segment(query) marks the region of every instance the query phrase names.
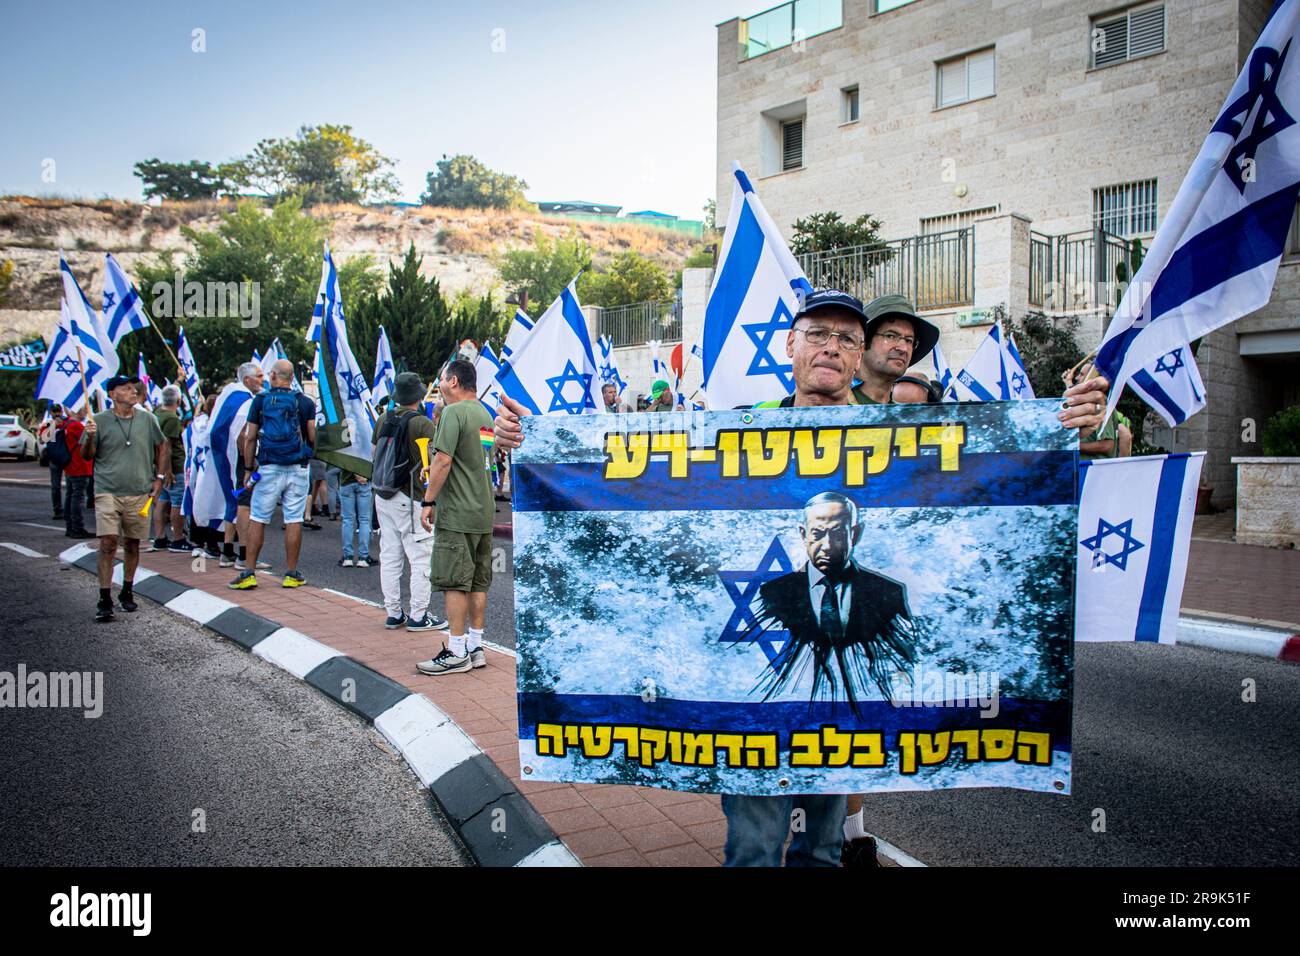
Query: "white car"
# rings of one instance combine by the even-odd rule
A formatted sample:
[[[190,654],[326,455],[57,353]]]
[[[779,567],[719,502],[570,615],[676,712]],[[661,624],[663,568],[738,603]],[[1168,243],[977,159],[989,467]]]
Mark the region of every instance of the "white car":
[[[0,415],[0,455],[15,455],[20,463],[36,456],[37,443],[35,437],[25,429],[17,416],[13,415]]]

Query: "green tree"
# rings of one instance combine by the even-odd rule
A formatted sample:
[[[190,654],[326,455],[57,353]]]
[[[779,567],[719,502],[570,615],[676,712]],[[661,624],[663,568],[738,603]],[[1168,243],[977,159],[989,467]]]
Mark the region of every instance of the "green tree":
[[[6,260],[0,263],[0,305],[4,302],[7,297],[10,288],[12,284],[14,272],[14,264],[12,260]]]
[[[1061,375],[1074,366],[1084,357],[1074,337],[1079,327],[1079,318],[1072,316],[1052,318],[1039,311],[1028,311],[1019,322],[1007,317],[1005,308],[1000,305],[993,309],[995,318],[1002,318],[1005,332],[1013,336],[1035,394],[1040,397],[1059,396],[1065,388]]]
[[[867,214],[862,215],[852,222],[844,221],[838,212],[830,211],[813,214],[795,221],[790,246],[795,255],[847,247],[862,246],[886,248],[878,232],[881,222]]]
[[[1266,424],[1261,437],[1263,454],[1272,457],[1300,457],[1300,405],[1293,405],[1274,414]]]
[[[421,197],[421,202],[426,205],[451,208],[479,208],[524,209],[532,207],[523,195],[528,183],[519,178],[492,170],[473,156],[462,154],[449,158],[445,155],[436,164],[436,170],[427,173],[427,190]]]
[[[497,271],[505,287],[513,293],[525,291],[528,297],[527,313],[535,317],[541,314],[575,276],[590,269],[593,255],[590,245],[573,230],[564,238],[552,240],[539,230],[535,235],[532,247],[507,251],[496,257]],[[584,294],[591,280],[585,273],[578,287],[580,299]]]
[[[267,210],[250,201],[239,202],[236,209],[224,215],[216,230],[201,232],[186,226],[181,229],[194,251],[178,265],[170,253],[136,266],[139,291],[156,324],[174,349],[177,324],[183,324],[207,393],[232,378],[239,364],[249,359],[254,349],[262,353],[278,335],[291,361],[310,363],[315,352],[303,338],[318,294],[323,243],[329,234],[329,225],[304,213],[300,199],[292,197]],[[178,270],[182,282],[196,281],[211,289],[222,283],[237,283],[250,303],[252,289],[257,289],[257,325],[238,315],[179,315],[173,285]],[[358,256],[338,265],[340,288],[350,330],[353,312],[360,300],[378,286],[381,278],[369,256]],[[137,351],[142,351],[152,375],[176,378],[176,368],[156,335],[141,331],[123,340],[118,354],[133,370]],[[366,368],[364,355],[354,347],[359,362]]]
[[[230,185],[222,168],[197,160],[192,160],[186,163],[161,161],[155,157],[134,164],[134,174],[142,180],[144,196],[148,199],[156,198],[181,201],[188,200],[213,199],[228,193]]]
[[[708,232],[717,232],[716,213],[716,199],[711,198],[706,203],[703,208],[704,215],[703,224],[704,229]]]
[[[364,369],[372,369],[379,326],[383,326],[388,335],[396,367],[418,372],[428,383],[466,337],[480,344],[488,339],[500,344],[509,323],[509,316],[495,302],[490,294],[476,299],[459,298],[454,307],[447,302],[435,277],[424,277],[420,272],[422,260],[411,243],[400,266],[389,263],[387,281],[384,287],[364,297],[355,311],[356,324],[349,323],[354,349]]]
[[[607,307],[650,301],[661,301],[671,297],[673,289],[669,275],[662,266],[640,253],[630,251],[619,254],[606,269],[590,275],[581,291],[582,302]]]
[[[354,134],[350,125],[324,124],[316,127],[302,126],[294,138],[263,139],[251,153],[226,167],[231,178],[242,185],[259,189],[277,198],[297,196],[308,206],[319,203],[360,203],[388,198],[398,193],[398,184],[392,170],[394,161],[378,152],[372,145]]]

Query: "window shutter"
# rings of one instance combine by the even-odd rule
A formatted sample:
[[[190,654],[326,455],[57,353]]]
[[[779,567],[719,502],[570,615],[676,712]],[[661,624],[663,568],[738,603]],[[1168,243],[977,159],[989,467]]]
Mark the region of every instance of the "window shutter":
[[[967,91],[966,60],[963,58],[938,65],[938,89],[937,94],[938,106],[943,107],[964,101],[967,97]]]
[[[782,167],[783,171],[800,168],[803,164],[803,120],[793,120],[782,125],[782,146],[783,154]]]
[[[1165,44],[1165,6],[1160,5],[1133,12],[1129,15],[1129,44],[1128,57],[1132,58],[1162,51]]]
[[[973,55],[968,59],[969,99],[991,96],[995,94],[995,52],[991,50]]]
[[[1093,67],[1106,66],[1126,60],[1128,56],[1128,18],[1126,14],[1111,20],[1095,22],[1093,26],[1094,33],[1100,31],[1104,38],[1104,50],[1094,51]],[[1089,42],[1095,42],[1092,35]]]

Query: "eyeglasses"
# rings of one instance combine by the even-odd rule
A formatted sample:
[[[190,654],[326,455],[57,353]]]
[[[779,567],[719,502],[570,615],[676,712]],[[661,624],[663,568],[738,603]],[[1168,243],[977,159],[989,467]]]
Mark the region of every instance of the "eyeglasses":
[[[808,342],[815,346],[824,346],[829,342],[832,336],[838,337],[839,347],[848,352],[858,352],[865,346],[863,340],[854,334],[834,331],[826,328],[818,327],[800,328],[794,330],[803,334]]]
[[[906,335],[902,335],[893,331],[878,332],[878,337],[884,339],[891,347],[900,342],[906,345],[910,350],[914,350],[917,341],[915,337]]]

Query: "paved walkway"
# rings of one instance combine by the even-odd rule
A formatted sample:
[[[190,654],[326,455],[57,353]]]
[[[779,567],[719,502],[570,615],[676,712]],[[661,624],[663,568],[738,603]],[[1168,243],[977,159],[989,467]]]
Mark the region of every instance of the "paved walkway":
[[[281,589],[278,577],[259,572],[259,589],[235,592],[225,586],[235,573],[208,560],[203,571],[196,571],[189,556],[145,552],[141,564],[186,585],[199,588],[307,634],[428,697],[470,735],[530,801],[560,837],[587,866],[715,866],[721,862],[726,828],[718,797],[623,786],[542,783],[521,778],[518,754],[515,661],[510,654],[489,651],[487,667],[463,674],[434,678],[417,673],[414,662],[434,656],[446,632],[416,634],[383,628],[383,610],[309,586],[296,589]]]

